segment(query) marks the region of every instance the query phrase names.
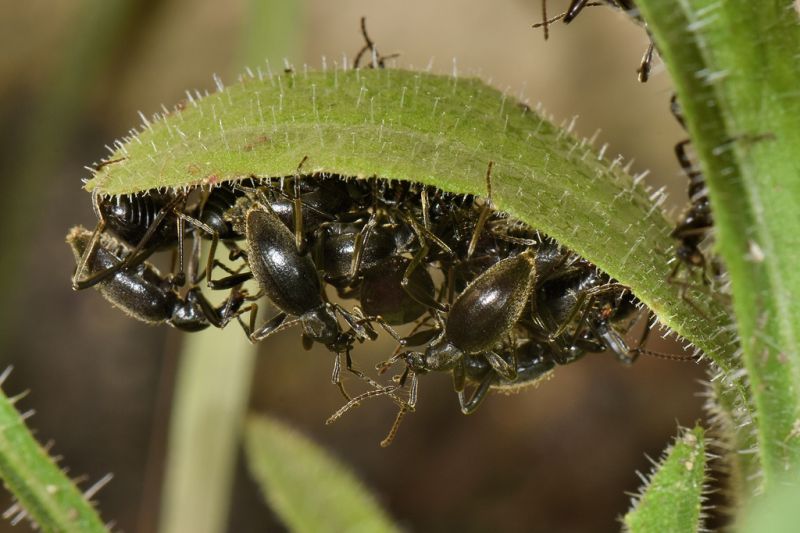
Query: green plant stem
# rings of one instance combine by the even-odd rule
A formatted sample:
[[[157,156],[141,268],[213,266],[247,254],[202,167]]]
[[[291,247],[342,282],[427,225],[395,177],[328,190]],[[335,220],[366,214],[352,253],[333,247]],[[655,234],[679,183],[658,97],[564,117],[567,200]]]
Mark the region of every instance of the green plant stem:
[[[763,485],[767,490],[779,482],[786,470],[794,470],[800,461],[800,433],[797,429],[800,412],[800,304],[800,237],[800,179],[800,100],[797,89],[800,66],[800,24],[791,0],[681,0],[677,2],[642,0],[637,2],[674,81],[693,144],[701,162],[713,208],[717,248],[729,272],[742,351],[755,406],[760,461],[763,468]]]
[[[277,68],[281,68],[283,59],[302,57],[302,20],[304,4],[303,0],[251,0],[247,2],[248,12],[244,22],[243,40],[240,53],[241,61],[237,69],[250,68],[254,69],[263,64],[265,58],[273,61]]]
[[[14,406],[14,401],[0,391],[0,475],[4,484],[16,498],[30,519],[44,531],[53,532],[107,532],[106,527],[93,506],[32,435]],[[7,374],[0,376],[1,385]]]
[[[256,351],[235,323],[223,331],[210,330],[186,336],[179,366],[170,428],[162,511],[159,529],[160,533],[216,533],[226,529],[232,482],[243,417],[247,406]]]
[[[709,394],[711,394],[705,407],[710,414],[711,428],[709,432],[715,442],[714,453],[719,453],[722,464],[720,470],[724,471],[726,482],[725,493],[731,509],[741,509],[752,496],[754,489],[758,483],[761,466],[756,453],[757,447],[757,436],[752,429],[752,416],[747,405],[741,405],[741,398],[737,397],[724,382],[726,378],[719,376],[720,378],[709,383]],[[747,431],[742,428],[751,428]]]

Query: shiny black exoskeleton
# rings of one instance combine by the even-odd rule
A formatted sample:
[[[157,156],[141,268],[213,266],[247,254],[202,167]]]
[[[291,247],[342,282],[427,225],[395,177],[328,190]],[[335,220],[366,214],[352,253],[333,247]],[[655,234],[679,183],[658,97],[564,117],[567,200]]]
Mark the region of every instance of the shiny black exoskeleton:
[[[302,248],[305,240],[310,239],[322,224],[333,221],[350,210],[354,202],[354,198],[360,198],[358,184],[345,181],[335,176],[324,177],[318,176],[300,177],[298,168],[298,175],[280,180],[284,186],[274,186],[271,179],[262,190],[266,190],[268,203],[276,215],[288,228],[294,232],[296,245]]]
[[[248,248],[247,259],[253,276],[272,303],[279,309],[280,313],[260,327],[255,329],[257,307],[253,304],[250,319],[249,337],[254,342],[262,340],[279,331],[299,324],[303,330],[304,345],[310,348],[311,342],[319,342],[337,354],[332,381],[339,387],[344,396],[348,398],[339,378],[342,353],[345,357],[346,369],[359,377],[366,378],[361,373],[353,368],[350,358],[350,350],[354,341],[376,337],[370,325],[340,306],[325,301],[316,266],[307,253],[302,253],[297,249],[293,235],[280,219],[266,206],[255,206],[246,213],[246,236]],[[344,332],[337,320],[337,313],[349,324],[351,330]],[[295,319],[287,320],[289,315],[294,315]]]
[[[640,348],[644,343],[649,326],[635,348],[631,348],[616,325],[622,321],[626,321],[635,308],[634,299],[617,293],[617,305],[612,305],[608,302],[598,306],[587,300],[578,305],[572,296],[565,293],[560,298],[572,300],[564,310],[570,312],[582,304],[585,315],[573,324],[575,331],[541,339],[534,333],[520,346],[507,345],[501,353],[502,358],[517,365],[516,376],[512,379],[502,375],[482,358],[471,356],[465,358],[466,379],[476,385],[468,400],[463,391],[458,391],[460,405],[463,414],[471,414],[478,408],[491,390],[508,392],[536,384],[558,365],[564,365],[577,361],[588,353],[611,351],[622,364],[630,364],[644,351]],[[598,288],[612,288],[613,283]]]
[[[553,351],[553,356],[558,364],[566,364],[577,360],[587,352],[611,351],[619,361],[630,365],[638,355],[637,349],[631,349],[617,330],[628,331],[638,308],[638,302],[626,287],[614,282],[605,274],[601,273],[592,265],[579,258],[573,264],[556,271],[551,279],[545,281],[538,286],[531,300],[531,320],[521,322],[529,338],[549,343]]]
[[[411,264],[411,260],[401,256],[392,256],[364,272],[360,285],[359,298],[363,312],[369,316],[381,316],[387,324],[394,325],[408,324],[418,319],[431,308],[420,302],[425,298],[432,299],[435,293],[434,282],[425,267],[415,268],[407,278],[406,274]]]
[[[416,388],[416,375],[433,371],[452,371],[456,392],[463,392],[466,375],[465,364],[467,355],[482,357],[503,378],[513,381],[516,377],[516,365],[507,361],[493,350],[510,334],[526,309],[536,281],[535,258],[533,253],[527,251],[519,255],[499,261],[476,279],[460,294],[453,304],[441,329],[424,352],[407,352],[401,355],[412,375],[412,388]]]
[[[541,279],[537,269],[529,266],[514,274],[501,274],[500,267],[483,279],[481,275],[464,292],[469,300],[492,300],[491,278],[499,282],[495,288],[506,287],[500,293],[513,298],[515,292],[507,282],[522,279],[526,270],[536,271],[536,279],[529,295],[531,316],[524,315],[509,327],[506,321],[497,321],[492,332],[486,332],[487,344],[493,340],[492,353],[459,351],[445,345],[454,341],[446,337],[448,326],[454,331],[455,342],[464,345],[463,332],[471,323],[453,323],[451,314],[442,332],[431,342],[426,351],[400,354],[406,361],[406,368],[395,386],[378,387],[351,400],[330,418],[329,424],[368,397],[390,396],[401,408],[388,436],[380,446],[388,446],[394,438],[405,413],[415,409],[418,391],[417,373],[447,371],[452,373],[461,409],[464,414],[471,414],[479,407],[490,391],[510,392],[536,384],[556,366],[574,362],[589,352],[611,351],[624,363],[631,363],[642,350],[629,347],[619,331],[627,331],[630,326],[628,319],[637,309],[637,302],[624,287],[612,282],[586,262],[547,240],[536,254],[543,257],[535,263],[541,265]],[[499,316],[494,305],[479,305],[489,318]],[[536,300],[549,306],[546,316],[536,316]],[[416,339],[425,342],[432,337],[424,332]],[[407,400],[398,395],[408,384]],[[467,395],[466,384],[472,384],[472,392]],[[523,294],[520,299],[524,305],[529,304]],[[457,310],[455,317],[467,315]],[[530,249],[525,255],[536,253]],[[408,344],[415,343],[408,337]]]
[[[124,242],[134,246],[140,244],[148,231],[152,233],[145,244],[149,248],[160,249],[173,245],[176,240],[177,217],[169,211],[169,207],[178,204],[176,195],[162,193],[155,191],[151,191],[146,194],[99,199],[96,207],[99,213],[99,219],[105,222],[105,229],[113,234]]]
[[[517,335],[546,346],[547,357],[557,364],[566,364],[574,361],[591,351],[610,351],[622,362],[629,364],[638,356],[638,351],[629,347],[615,326],[628,319],[636,310],[636,302],[627,289],[609,280],[608,276],[598,273],[594,267],[563,250],[553,243],[545,243],[537,250],[531,248],[517,256],[500,261],[477,278],[461,293],[452,306],[442,330],[424,352],[410,352],[403,355],[409,369],[413,374],[452,370],[456,392],[463,392],[468,357],[483,359],[503,381],[516,382],[515,363],[512,354],[493,351],[496,346],[502,346],[504,350],[514,352],[507,339]],[[471,400],[466,403],[460,393],[462,411],[468,412],[467,404],[478,406]],[[524,313],[526,306],[530,311],[529,316]],[[620,329],[627,331],[629,323]]]
[[[388,395],[400,406],[400,412],[388,436],[380,445],[385,446],[391,442],[405,413],[414,410],[417,398],[418,374],[439,371],[451,372],[462,412],[467,415],[475,411],[491,390],[508,391],[534,384],[556,366],[574,362],[591,352],[611,352],[623,363],[630,364],[639,356],[648,328],[636,348],[629,346],[623,335],[631,328],[639,303],[626,288],[616,283],[589,263],[550,240],[537,234],[539,245],[520,244],[533,233],[523,230],[512,236],[501,230],[503,236],[520,237],[519,243],[511,243],[515,256],[501,260],[474,280],[459,296],[439,329],[422,331],[400,341],[407,346],[427,344],[426,351],[401,353],[380,366],[387,369],[398,357],[406,361],[406,368],[394,386],[378,387],[350,401],[330,418],[330,423],[366,398]],[[401,398],[399,393],[409,386],[407,399]],[[467,394],[466,384],[473,385],[471,394]],[[521,312],[513,306],[522,306]]]
[[[227,289],[243,283],[252,277],[249,272],[234,271],[227,265],[216,259],[216,252],[220,241],[230,250],[229,257],[231,261],[241,258],[245,255],[236,242],[244,238],[244,234],[236,230],[230,216],[233,211],[242,208],[237,204],[245,195],[239,183],[225,183],[208,191],[199,207],[197,218],[184,214],[183,217],[193,228],[201,230],[194,234],[211,241],[206,263],[205,276],[207,286],[212,289]],[[224,280],[213,279],[213,272],[218,268],[228,273]],[[249,187],[254,182],[251,178],[244,181]],[[195,241],[196,253],[199,257],[199,243]],[[197,283],[198,279],[194,279],[192,283]]]
[[[414,218],[414,211],[419,203],[417,192],[400,182],[390,185],[384,180],[343,180],[336,176],[301,176],[300,171],[303,159],[295,176],[285,177],[279,181],[251,179],[249,184],[239,187],[255,202],[264,206],[293,233],[296,248],[300,256],[305,256],[308,249],[314,252],[311,259],[325,282],[337,288],[344,299],[362,296],[361,300],[365,312],[382,324],[407,323],[416,319],[430,307],[440,305],[434,298],[434,287],[425,263],[428,237],[436,241]],[[239,283],[249,272],[214,281],[215,286],[225,286],[231,279]],[[237,223],[240,231],[246,232],[244,221]],[[412,254],[412,260],[400,255]]]
[[[146,259],[155,251],[169,247],[182,242],[183,235],[178,220],[178,206],[186,197],[150,191],[142,195],[105,198],[93,196],[94,210],[98,218],[98,223],[82,255],[78,261],[78,266],[72,278],[73,289],[78,290],[88,288],[109,278],[117,271],[134,266]],[[125,259],[105,269],[95,269],[91,274],[87,274],[86,269],[93,256],[102,236],[107,231],[116,236],[127,246],[133,250]],[[179,285],[184,282],[179,276],[175,283]]]
[[[324,225],[316,239],[317,244],[316,255],[318,264],[327,282],[338,288],[345,288],[358,280],[366,272],[400,251],[392,227],[381,225],[370,227],[362,221],[351,223],[339,223]]]
[[[535,292],[531,302],[536,302],[532,315],[535,321],[546,325],[544,335],[539,331],[526,330],[527,338],[520,346],[507,345],[500,356],[516,365],[517,371],[513,379],[504,376],[482,358],[471,356],[465,358],[466,379],[476,385],[467,401],[462,390],[458,392],[462,412],[469,415],[478,408],[490,390],[508,392],[536,384],[556,366],[575,362],[588,353],[611,351],[622,364],[631,364],[638,356],[650,327],[645,327],[644,334],[635,348],[631,348],[620,331],[627,331],[631,324],[631,315],[637,312],[637,301],[626,288],[609,281],[608,277],[598,273],[591,267],[572,275],[568,279],[558,278],[542,284]],[[530,326],[521,321],[523,331]]]
[[[460,391],[459,396],[462,412],[467,415],[476,411],[491,390],[497,390],[503,392],[513,392],[526,387],[535,385],[548,375],[557,364],[548,345],[531,341],[527,341],[518,347],[509,348],[513,351],[513,360],[516,366],[516,371],[513,379],[509,379],[500,374],[483,358],[470,355],[465,357],[465,378],[476,385],[469,399],[464,399],[464,392]]]
[[[360,220],[353,223],[339,223],[326,225],[317,236],[317,263],[326,281],[337,288],[342,297],[358,296],[364,312],[369,316],[380,317],[388,324],[397,325],[414,321],[430,308],[437,308],[440,304],[434,299],[435,290],[433,281],[427,270],[425,261],[428,248],[425,236],[420,228],[410,228],[405,220],[388,220],[384,223],[376,222],[385,216],[380,212],[371,215],[366,222]],[[400,254],[414,254],[412,260]]]
[[[199,221],[207,227],[211,234],[215,234],[219,241],[234,241],[244,238],[241,234],[235,231],[232,224],[227,215],[230,210],[235,207],[238,199],[244,196],[244,192],[233,183],[226,183],[210,190],[201,205],[198,217]]]
[[[182,297],[169,279],[164,277],[152,266],[145,261],[131,267],[118,268],[124,261],[126,250],[109,236],[104,236],[97,245],[86,267],[90,274],[116,269],[112,275],[96,283],[95,287],[104,298],[133,318],[150,324],[165,323],[183,331],[199,331],[211,325],[222,329],[236,314],[248,295],[244,291],[232,290],[230,297],[221,305],[215,308],[206,299],[197,287],[190,288]],[[93,237],[92,232],[82,227],[74,227],[66,237],[77,262],[81,260]]]
[[[253,208],[246,214],[246,236],[248,247],[248,260],[252,274],[272,303],[282,311],[277,317],[251,333],[251,340],[259,341],[281,329],[300,323],[306,337],[339,351],[347,346],[349,338],[343,334],[336,318],[336,308],[322,299],[322,289],[315,265],[309,256],[298,251],[291,233],[275,214],[265,209]],[[284,322],[289,315],[298,316],[296,320]]]
[[[463,364],[464,380],[476,385],[468,400],[464,390],[457,391],[461,409],[464,414],[471,414],[477,409],[491,390],[509,393],[535,385],[547,376],[556,364],[547,345],[526,340],[519,347],[505,346],[502,355],[508,364],[515,364],[513,377],[503,376],[484,356],[477,354],[467,354],[463,356]],[[409,372],[408,367],[395,386],[378,387],[350,400],[327,420],[327,424],[334,422],[345,413],[369,397],[389,396],[400,406],[400,410],[387,436],[381,443],[382,448],[389,446],[394,439],[405,414],[415,408],[417,397],[417,381],[413,374],[407,400],[397,396],[398,391],[405,387]],[[513,352],[513,356],[508,355]]]
[[[670,236],[679,241],[675,250],[675,254],[679,261],[674,268],[671,277],[675,275],[681,264],[686,265],[691,268],[700,268],[706,281],[708,281],[707,266],[705,256],[700,247],[702,243],[713,226],[713,221],[710,203],[706,193],[703,192],[691,199],[688,208],[684,211]]]
[[[153,190],[140,195],[109,198],[94,197],[94,208],[98,218],[98,223],[84,254],[80,259],[73,280],[73,288],[77,290],[90,287],[110,277],[117,271],[135,266],[157,251],[174,247],[178,260],[177,271],[171,281],[176,287],[185,284],[183,245],[187,224],[194,230],[199,230],[202,237],[213,240],[212,250],[216,249],[216,240],[231,241],[243,237],[234,233],[230,224],[224,219],[226,211],[234,206],[237,198],[241,193],[230,184],[224,184],[208,193],[200,208],[199,218],[195,216],[198,207],[187,208],[187,193],[164,193]],[[102,236],[106,231],[116,236],[124,245],[132,250],[124,260],[114,266],[86,275],[86,268]],[[211,272],[214,266],[220,266],[210,254],[208,263],[207,276],[212,287]],[[236,283],[230,283],[225,287],[214,288],[231,288]]]

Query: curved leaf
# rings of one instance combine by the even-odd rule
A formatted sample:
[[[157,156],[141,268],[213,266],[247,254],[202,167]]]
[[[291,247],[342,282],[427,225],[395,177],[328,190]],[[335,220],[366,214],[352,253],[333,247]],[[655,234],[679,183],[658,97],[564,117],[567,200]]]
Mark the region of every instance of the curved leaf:
[[[518,102],[475,79],[465,79],[398,70],[337,71],[248,76],[242,83],[223,89],[202,99],[193,97],[168,116],[146,121],[141,131],[120,143],[86,188],[107,195],[134,193],[158,187],[208,186],[249,176],[291,176],[302,158],[308,156],[303,172],[329,172],[352,177],[375,177],[418,181],[457,193],[485,194],[485,173],[489,161],[495,162],[492,174],[493,199],[496,206],[546,233],[590,260],[631,289],[668,326],[697,345],[727,372],[736,366],[731,355],[736,347],[727,312],[720,303],[701,293],[692,294],[692,303],[679,297],[679,287],[666,282],[673,245],[670,225],[658,207],[660,195],[648,193],[626,174],[618,160],[609,165],[585,140],[579,141]],[[700,316],[694,306],[704,309]]]

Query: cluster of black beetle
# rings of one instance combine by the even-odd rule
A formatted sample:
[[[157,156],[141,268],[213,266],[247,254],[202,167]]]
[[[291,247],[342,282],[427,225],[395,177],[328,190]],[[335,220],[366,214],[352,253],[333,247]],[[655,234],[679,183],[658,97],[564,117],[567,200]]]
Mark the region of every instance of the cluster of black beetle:
[[[94,197],[94,208],[99,220],[94,232],[77,226],[67,236],[78,263],[72,282],[75,290],[95,286],[105,298],[136,319],[152,323],[165,322],[181,330],[196,331],[210,326],[223,327],[236,318],[254,343],[295,324],[301,327],[304,347],[320,342],[336,355],[332,378],[349,402],[332,420],[367,397],[385,395],[401,405],[400,415],[415,408],[418,375],[438,371],[451,372],[463,413],[474,412],[491,389],[512,389],[536,382],[555,366],[571,363],[590,352],[611,352],[623,363],[632,363],[640,353],[648,327],[635,348],[622,338],[637,320],[639,304],[631,292],[584,259],[526,225],[492,208],[489,164],[486,199],[452,194],[421,184],[377,179],[345,179],[336,175],[301,174],[302,163],[293,177],[248,179],[207,190],[156,192],[116,198]],[[380,369],[402,361],[405,369],[389,386],[380,384],[354,367],[349,353],[356,343],[375,339],[379,327],[397,339],[399,349]],[[370,385],[370,392],[351,399],[340,381],[342,366]],[[173,272],[163,275],[147,260],[158,250],[173,250]],[[257,326],[257,300],[265,295],[280,313]],[[200,291],[202,286],[227,292],[223,303],[213,306]],[[334,288],[341,301],[357,300],[351,310],[329,300],[325,287]],[[228,250],[229,262],[218,262],[215,251],[220,243]],[[210,241],[210,253],[201,263],[201,240]],[[243,286],[252,279],[259,290],[253,295]],[[402,337],[395,328],[410,327],[411,334]],[[192,251],[184,258],[184,240]]]
[[[78,264],[72,282],[76,290],[95,286],[107,300],[134,318],[150,323],[166,323],[184,331],[198,331],[211,326],[222,328],[235,318],[253,343],[291,326],[300,325],[304,348],[319,342],[336,355],[332,378],[348,402],[329,419],[329,423],[369,397],[388,396],[401,410],[382,446],[390,444],[404,415],[415,408],[419,374],[450,372],[463,414],[475,412],[490,390],[512,391],[538,382],[556,366],[571,363],[592,352],[611,352],[621,363],[630,364],[641,354],[650,326],[649,314],[637,345],[630,346],[625,337],[639,317],[640,304],[630,291],[581,257],[532,228],[494,209],[491,202],[491,162],[487,171],[487,198],[452,194],[421,184],[375,178],[358,180],[336,175],[302,174],[303,160],[294,176],[249,179],[222,184],[213,189],[176,192],[149,191],[135,196],[108,198],[92,196],[98,223],[94,231],[76,226],[67,237]],[[686,141],[676,145],[676,154],[690,181],[690,204],[674,231],[677,262],[669,278],[673,280],[682,264],[690,271],[700,266],[706,279],[708,265],[700,247],[712,223],[703,177],[690,163]],[[350,355],[354,344],[376,339],[378,326],[398,341],[398,350],[377,368],[382,372],[402,361],[404,371],[386,386],[355,368]],[[342,366],[370,386],[368,391],[351,399],[341,382]],[[160,250],[173,250],[172,273],[163,275],[147,259]],[[373,68],[383,67],[388,56],[379,56],[361,21],[365,43],[353,66],[369,51]],[[265,295],[280,312],[257,327],[258,300]],[[566,13],[541,23],[542,27],[561,18],[567,23],[594,2],[573,0]],[[202,293],[201,286],[229,292],[222,303],[214,307]],[[648,77],[653,51],[651,43],[638,72],[643,82]],[[326,287],[334,289],[340,301],[357,300],[351,310],[329,300]],[[634,6],[630,0],[608,0],[604,3],[630,11]],[[219,242],[228,249],[228,263],[216,259]],[[206,261],[201,265],[201,240],[211,241]],[[672,111],[682,125],[683,119],[673,96]],[[252,295],[244,286],[253,279],[259,290]],[[186,237],[192,239],[188,262],[184,253]],[[409,327],[410,333],[403,337],[396,328]]]

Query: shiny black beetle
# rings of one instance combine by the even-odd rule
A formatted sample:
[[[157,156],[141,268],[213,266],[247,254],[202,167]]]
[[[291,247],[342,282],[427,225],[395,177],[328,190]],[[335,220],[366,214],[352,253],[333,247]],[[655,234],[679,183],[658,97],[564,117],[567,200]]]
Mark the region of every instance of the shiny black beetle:
[[[371,383],[373,382],[353,367],[349,352],[355,339],[361,341],[377,336],[370,324],[337,304],[333,304],[325,300],[316,266],[307,253],[301,253],[297,248],[293,234],[267,205],[253,206],[245,215],[247,249],[247,259],[253,276],[268,298],[281,312],[260,327],[255,327],[258,308],[255,303],[251,306],[250,325],[245,328],[251,341],[258,342],[284,329],[297,325],[302,326],[304,346],[309,348],[313,342],[319,342],[337,354],[332,379],[345,397],[349,398],[340,380],[341,359],[344,354],[346,370]],[[338,313],[351,328],[345,332],[337,321]],[[291,314],[297,318],[287,320]]]
[[[111,275],[103,277],[94,286],[104,298],[133,318],[151,324],[166,323],[183,331],[198,331],[211,326],[222,328],[237,315],[240,307],[249,298],[246,292],[234,287],[230,296],[218,307],[211,306],[198,287],[192,287],[182,296],[176,289],[172,281],[147,262],[140,262],[134,266],[122,267],[126,257],[125,248],[107,234],[95,242],[95,249],[85,267],[89,274],[112,271]],[[76,262],[80,262],[93,238],[92,232],[79,226],[72,229],[67,236],[67,241],[73,252]]]

